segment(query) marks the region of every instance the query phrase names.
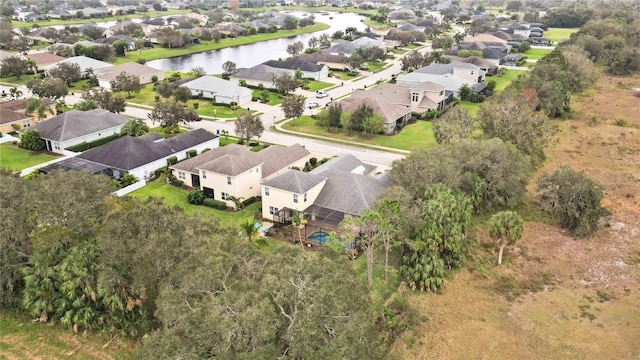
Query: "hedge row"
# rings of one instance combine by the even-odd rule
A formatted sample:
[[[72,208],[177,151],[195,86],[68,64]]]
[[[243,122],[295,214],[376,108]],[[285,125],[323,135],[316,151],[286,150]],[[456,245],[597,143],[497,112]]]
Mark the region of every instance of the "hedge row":
[[[243,201],[243,202],[244,207],[248,207],[247,206],[252,204],[257,201],[256,197],[254,197],[252,196]]]
[[[116,134],[111,136],[99,139],[92,142],[87,143],[83,143],[73,146],[67,148],[67,150],[75,152],[83,152],[90,149],[100,146],[116,139],[120,137],[120,134]]]
[[[224,210],[226,209],[226,203],[222,201],[220,201],[210,198],[205,198],[202,204],[208,207]]]

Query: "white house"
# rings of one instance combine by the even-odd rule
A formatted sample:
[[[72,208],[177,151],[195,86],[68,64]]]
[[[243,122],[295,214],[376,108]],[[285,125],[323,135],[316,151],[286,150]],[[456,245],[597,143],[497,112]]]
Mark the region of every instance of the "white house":
[[[252,98],[252,91],[248,88],[237,85],[230,81],[221,79],[214,76],[206,75],[183,84],[181,86],[189,89],[194,97],[199,95],[205,98],[214,99],[216,103],[224,103],[228,104],[234,102],[239,105],[250,102]]]
[[[108,111],[103,109],[95,109],[86,111],[73,110],[53,117],[46,121],[34,125],[33,128],[39,131],[41,137],[45,142],[48,151],[59,153],[63,153],[63,150],[69,147],[87,142],[92,142],[99,139],[119,134],[122,128],[129,118]]]

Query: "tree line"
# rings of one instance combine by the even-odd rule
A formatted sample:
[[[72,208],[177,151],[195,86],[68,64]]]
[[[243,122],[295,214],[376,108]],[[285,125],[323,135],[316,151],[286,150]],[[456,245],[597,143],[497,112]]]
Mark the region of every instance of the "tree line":
[[[3,185],[0,194],[2,204],[0,222],[0,303],[4,307],[19,307],[40,322],[59,322],[78,332],[103,331],[142,340],[139,352],[141,358],[278,358],[328,358],[336,356],[346,359],[383,357],[375,311],[365,284],[358,279],[350,263],[327,247],[321,252],[306,252],[285,244],[276,251],[263,251],[253,242],[248,242],[236,228],[222,227],[214,217],[186,215],[180,208],[167,206],[159,199],[116,198],[109,194],[116,189],[107,177],[81,172],[54,172],[27,180],[2,171],[0,175]]]

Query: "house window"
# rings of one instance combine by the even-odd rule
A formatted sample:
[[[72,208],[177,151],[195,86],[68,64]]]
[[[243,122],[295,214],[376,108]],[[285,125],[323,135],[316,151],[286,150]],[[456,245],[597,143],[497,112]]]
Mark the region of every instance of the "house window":
[[[202,178],[205,179],[206,179],[206,171],[202,171]]]
[[[231,177],[227,176],[227,184],[230,185],[232,184],[231,179]]]
[[[221,199],[224,200],[228,200],[229,198],[229,194],[227,193],[221,192]]]
[[[181,180],[185,180],[186,178],[185,173],[183,172],[178,172],[178,178]]]
[[[272,206],[270,206],[269,209],[269,213],[272,215],[277,215],[279,211],[278,208],[276,208]]]
[[[270,192],[270,188],[268,187],[263,188],[265,189],[265,196],[269,196],[270,195],[269,190]]]
[[[411,98],[412,96],[411,101],[414,102],[418,102],[419,97],[418,93],[411,93]]]
[[[298,203],[298,196],[297,194],[293,194],[293,201],[294,203]]]
[[[303,197],[303,201],[306,202],[307,200],[307,193],[304,193]]]

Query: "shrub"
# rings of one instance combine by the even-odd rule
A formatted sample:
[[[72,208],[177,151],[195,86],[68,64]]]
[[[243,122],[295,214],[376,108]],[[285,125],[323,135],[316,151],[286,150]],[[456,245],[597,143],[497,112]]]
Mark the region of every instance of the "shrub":
[[[205,199],[205,195],[203,191],[198,189],[199,190],[194,190],[190,192],[187,196],[187,200],[190,204],[199,205],[203,204],[203,203]]]
[[[256,197],[254,197],[252,196],[243,201],[243,203],[244,207],[245,207],[252,204],[257,201]]]
[[[46,147],[45,141],[40,137],[40,132],[37,130],[26,130],[21,134],[20,141],[20,147],[28,150],[35,151],[43,151]]]
[[[147,62],[146,59],[142,58],[138,58],[136,62],[140,64],[145,64]]]
[[[296,166],[293,166],[289,169],[300,171],[300,168]]]
[[[191,158],[197,156],[197,150],[193,149],[192,150],[188,150],[187,153],[189,158]]]
[[[176,179],[171,182],[171,184],[179,188],[182,188],[184,186],[184,182],[181,180]]]
[[[202,150],[201,153],[202,154],[206,152],[212,150],[210,148],[206,148]]]
[[[178,160],[176,156],[172,156],[167,159],[167,163],[170,165],[173,165],[177,163],[178,161]]]
[[[216,200],[211,198],[205,198],[202,204],[208,207],[224,210],[226,209],[226,203],[221,201]]]
[[[623,127],[627,125],[627,123],[626,119],[620,118],[616,118],[618,119],[615,119],[614,123],[616,126],[620,126]]]
[[[158,81],[158,77],[155,75],[153,75],[151,79],[152,82],[155,83]]]
[[[237,143],[241,145],[244,145],[244,140],[242,139],[238,139]]]
[[[252,141],[247,145],[254,147],[252,146],[258,146],[259,144],[258,142]]]
[[[313,166],[317,166],[316,165],[318,161],[317,158],[313,157],[309,159],[309,163]]]

